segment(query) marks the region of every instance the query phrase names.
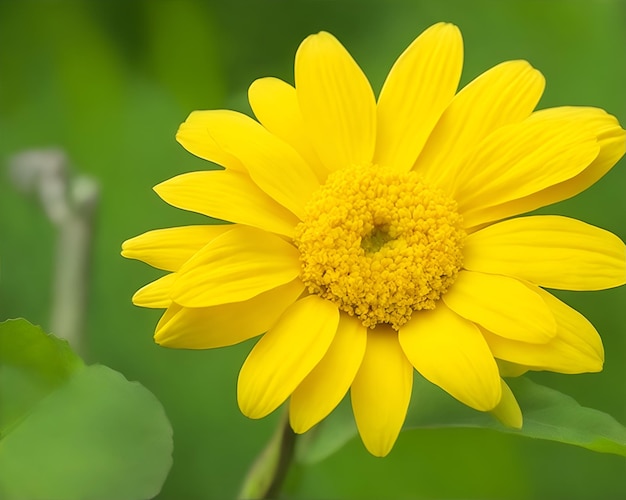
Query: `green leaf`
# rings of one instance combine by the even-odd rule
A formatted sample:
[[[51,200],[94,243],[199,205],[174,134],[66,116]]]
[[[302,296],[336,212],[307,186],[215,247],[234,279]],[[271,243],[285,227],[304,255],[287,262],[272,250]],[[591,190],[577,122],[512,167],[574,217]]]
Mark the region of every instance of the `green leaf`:
[[[599,452],[626,456],[626,428],[611,416],[598,410],[581,406],[572,398],[557,391],[534,383],[528,379],[508,380],[509,385],[516,395],[524,413],[524,426],[522,430],[510,429],[497,424],[500,431],[541,439],[546,439],[579,446]]]
[[[76,371],[84,367],[82,360],[73,353],[67,342],[47,334],[40,328],[23,319],[15,319],[0,323],[0,402],[0,437],[39,401],[57,387],[62,384]]]
[[[137,382],[128,382],[121,374],[101,365],[85,367],[80,359],[72,353],[67,344],[23,320],[0,323],[0,400],[2,408],[6,406],[23,410],[18,419],[5,428],[0,443],[0,498],[46,500],[51,498],[76,499],[136,499],[151,498],[158,494],[172,463],[172,430],[161,404],[151,393]],[[17,405],[13,402],[27,385],[37,395]]]
[[[411,403],[403,429],[454,427],[489,428],[502,432],[539,439],[549,440],[579,446],[595,451],[626,456],[626,428],[609,415],[599,411],[581,406],[572,398],[557,391],[535,383],[524,377],[507,381],[518,401],[524,416],[524,427],[519,430],[505,427],[488,413],[478,412],[460,403],[443,391],[416,374]],[[345,400],[328,418],[302,438],[298,448],[297,457],[301,463],[316,463],[337,451],[358,433],[349,407],[349,401]]]
[[[65,381],[70,374],[83,366],[82,360],[72,351],[67,342],[56,337],[45,333],[39,326],[35,326],[22,318],[8,320],[0,323],[0,365],[13,365],[27,369],[35,369],[43,382],[53,386]]]

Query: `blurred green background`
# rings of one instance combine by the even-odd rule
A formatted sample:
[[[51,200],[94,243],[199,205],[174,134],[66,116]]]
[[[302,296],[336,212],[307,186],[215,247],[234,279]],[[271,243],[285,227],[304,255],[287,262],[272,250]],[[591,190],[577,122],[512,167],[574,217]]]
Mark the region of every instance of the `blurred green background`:
[[[394,59],[426,26],[442,20],[458,24],[464,34],[466,53],[463,84],[502,60],[525,58],[544,73],[549,83],[539,107],[573,104],[604,107],[626,125],[626,4],[623,0],[415,1],[236,1],[164,0],[54,1],[0,0],[0,155],[3,160],[0,187],[0,320],[21,316],[49,330],[55,231],[35,201],[17,193],[6,176],[5,160],[21,150],[53,146],[65,149],[76,169],[98,178],[102,190],[95,231],[87,327],[88,361],[104,363],[149,387],[163,403],[174,427],[174,465],[159,499],[233,498],[248,467],[273,431],[277,414],[260,421],[249,421],[238,412],[235,389],[238,370],[252,344],[210,351],[189,352],[163,349],[153,344],[152,333],[160,312],[132,307],[130,298],[136,289],[159,276],[158,271],[119,256],[121,241],[150,229],[196,222],[202,219],[167,206],[151,190],[152,186],[179,173],[206,168],[205,163],[185,152],[173,139],[177,127],[193,109],[230,108],[250,113],[246,98],[247,86],[257,77],[274,75],[292,82],[293,56],[302,38],[323,29],[335,34],[359,62],[378,91]],[[294,467],[287,478],[285,498],[422,498],[617,499],[626,497],[626,460],[554,443],[526,440],[485,430],[423,430],[403,433],[390,456],[382,460],[371,457],[357,439],[325,461],[308,468]],[[601,374],[570,376],[537,373],[532,378],[575,397],[581,404],[605,411],[626,422],[626,288],[592,293],[559,293],[563,299],[586,315],[603,335],[606,351],[606,368]],[[541,211],[569,215],[610,230],[626,240],[626,161],[622,163],[583,195]]]

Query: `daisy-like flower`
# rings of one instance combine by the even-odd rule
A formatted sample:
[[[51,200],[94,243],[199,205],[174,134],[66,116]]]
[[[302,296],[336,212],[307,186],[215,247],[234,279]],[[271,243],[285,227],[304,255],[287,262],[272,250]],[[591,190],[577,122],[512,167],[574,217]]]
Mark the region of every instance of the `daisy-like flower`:
[[[261,78],[250,85],[249,100],[257,120],[228,110],[194,111],[180,128],[176,139],[190,152],[225,168],[183,174],[154,187],[159,196],[173,206],[224,220],[231,224],[190,226],[151,231],[123,243],[123,254],[170,273],[139,290],[132,299],[139,306],[167,309],[156,327],[155,342],[173,348],[204,349],[233,345],[262,334],[240,370],[237,397],[242,413],[252,418],[263,418],[288,400],[291,427],[301,434],[326,417],[349,391],[356,423],[365,446],[375,456],[389,453],[405,420],[415,371],[466,405],[493,414],[506,425],[520,428],[523,416],[513,394],[501,377],[535,369],[574,374],[602,370],[603,346],[595,329],[585,318],[544,289],[597,290],[623,285],[626,280],[626,249],[613,233],[561,215],[512,217],[576,195],[602,177],[624,154],[626,135],[612,115],[591,107],[561,107],[534,111],[544,88],[544,77],[525,61],[509,61],[491,68],[457,93],[464,54],[459,28],[443,23],[430,27],[411,44],[393,66],[377,99],[356,61],[332,35],[324,32],[306,38],[295,58],[295,86],[274,78]]]

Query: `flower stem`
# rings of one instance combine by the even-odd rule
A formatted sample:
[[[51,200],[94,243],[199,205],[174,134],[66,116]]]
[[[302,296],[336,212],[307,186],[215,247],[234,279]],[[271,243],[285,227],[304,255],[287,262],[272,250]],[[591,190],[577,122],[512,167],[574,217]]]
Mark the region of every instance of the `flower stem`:
[[[289,423],[288,412],[285,412],[269,442],[255,460],[248,472],[238,496],[238,500],[251,500],[277,498],[293,458],[297,436],[291,428]]]
[[[50,330],[56,335],[67,340],[75,351],[84,356],[85,349],[83,332],[87,303],[89,276],[89,261],[95,210],[98,202],[99,187],[96,181],[89,176],[72,173],[69,164],[69,160],[63,150],[53,149],[29,150],[14,155],[9,162],[10,173],[16,188],[26,193],[36,194],[45,214],[57,229],[57,242],[52,310]]]

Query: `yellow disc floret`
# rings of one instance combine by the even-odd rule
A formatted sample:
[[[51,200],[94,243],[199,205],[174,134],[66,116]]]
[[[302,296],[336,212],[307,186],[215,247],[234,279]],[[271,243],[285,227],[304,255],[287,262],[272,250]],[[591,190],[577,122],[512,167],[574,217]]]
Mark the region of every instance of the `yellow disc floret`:
[[[365,326],[372,327],[384,322],[397,329],[408,321],[414,311],[434,308],[439,299],[453,283],[462,264],[462,245],[465,236],[455,202],[438,189],[426,186],[415,172],[400,172],[377,166],[347,168],[334,172],[308,203],[304,219],[296,228],[295,243],[300,252],[302,267],[301,278],[309,291],[337,304],[340,309],[359,318]]]

